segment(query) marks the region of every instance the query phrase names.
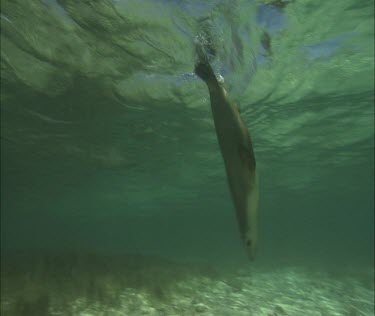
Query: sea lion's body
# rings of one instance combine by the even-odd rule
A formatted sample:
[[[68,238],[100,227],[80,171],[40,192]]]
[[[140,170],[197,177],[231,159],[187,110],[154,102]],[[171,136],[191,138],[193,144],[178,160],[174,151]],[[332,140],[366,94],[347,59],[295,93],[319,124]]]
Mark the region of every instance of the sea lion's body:
[[[251,259],[255,256],[257,237],[257,208],[259,196],[255,157],[251,140],[248,130],[236,106],[230,99],[224,87],[218,82],[209,63],[205,60],[197,62],[195,70],[196,74],[206,82],[209,90],[212,112],[217,136],[225,166],[228,182],[235,207],[241,236],[243,242]]]

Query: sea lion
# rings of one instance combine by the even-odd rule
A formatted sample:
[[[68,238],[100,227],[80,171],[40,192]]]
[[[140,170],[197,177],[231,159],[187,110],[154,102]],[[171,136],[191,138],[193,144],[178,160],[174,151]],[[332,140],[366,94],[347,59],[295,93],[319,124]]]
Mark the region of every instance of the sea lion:
[[[209,91],[211,106],[215,128],[221,152],[224,162],[228,183],[235,208],[240,232],[241,239],[251,260],[255,257],[257,242],[257,209],[259,197],[258,182],[258,178],[256,170],[256,163],[251,139],[245,123],[240,114],[239,110],[231,100],[223,85],[218,81],[208,60],[200,49],[198,53],[198,59],[195,66],[195,72],[206,84]]]

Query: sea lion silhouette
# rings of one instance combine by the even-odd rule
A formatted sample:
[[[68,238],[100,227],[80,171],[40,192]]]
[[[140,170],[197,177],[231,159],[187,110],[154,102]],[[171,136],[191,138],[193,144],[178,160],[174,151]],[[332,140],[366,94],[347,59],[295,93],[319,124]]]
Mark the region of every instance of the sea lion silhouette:
[[[243,243],[251,260],[253,260],[255,256],[257,244],[257,209],[259,197],[258,180],[256,169],[256,163],[251,139],[245,123],[241,116],[237,107],[230,98],[222,83],[218,81],[212,68],[203,50],[198,45],[197,50],[197,60],[195,66],[195,72],[207,85],[209,92],[212,112],[219,145],[224,162],[228,183],[235,208],[241,237]]]

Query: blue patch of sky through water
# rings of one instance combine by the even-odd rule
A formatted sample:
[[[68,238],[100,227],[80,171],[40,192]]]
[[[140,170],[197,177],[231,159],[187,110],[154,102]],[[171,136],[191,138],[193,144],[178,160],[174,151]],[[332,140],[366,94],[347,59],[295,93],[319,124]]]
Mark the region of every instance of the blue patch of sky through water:
[[[274,6],[270,5],[260,5],[257,10],[256,19],[257,26],[265,29],[269,33],[271,37],[277,33],[280,30],[285,27],[287,23],[287,19],[282,13],[280,9]]]
[[[282,14],[282,10],[278,8],[271,5],[261,5],[258,9],[256,17],[257,26],[263,28],[271,37],[272,42],[272,37],[277,35],[277,32],[286,27],[287,23],[287,18]],[[353,36],[353,31],[348,33],[342,34],[330,39],[325,40],[314,44],[301,47],[301,51],[306,55],[308,59],[313,60],[320,58],[326,58],[332,55],[337,49],[341,47],[345,40]],[[261,46],[260,53],[256,57],[256,64],[260,65],[266,63],[266,53],[265,49]]]
[[[342,34],[330,39],[314,44],[305,46],[300,49],[306,54],[308,58],[312,60],[320,58],[326,58],[330,56],[340,47],[341,47],[345,40],[353,36],[353,32],[347,32],[349,33]]]

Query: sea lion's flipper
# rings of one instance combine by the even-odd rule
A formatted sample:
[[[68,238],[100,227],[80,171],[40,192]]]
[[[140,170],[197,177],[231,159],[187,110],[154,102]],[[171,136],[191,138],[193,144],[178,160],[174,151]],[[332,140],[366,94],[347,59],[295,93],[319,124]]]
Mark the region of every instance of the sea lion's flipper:
[[[210,29],[206,24],[203,24],[199,35],[196,37],[195,48],[196,55],[195,72],[201,79],[207,83],[211,81],[217,81],[217,79],[213,69],[209,63],[216,57],[216,48],[211,34]],[[207,19],[203,21],[206,22]]]
[[[198,59],[196,65],[195,63],[195,68],[194,70],[196,75],[200,77],[201,79],[207,83],[207,82],[211,81],[215,81],[217,80],[214,72],[212,68],[207,59],[201,60],[202,59]]]

